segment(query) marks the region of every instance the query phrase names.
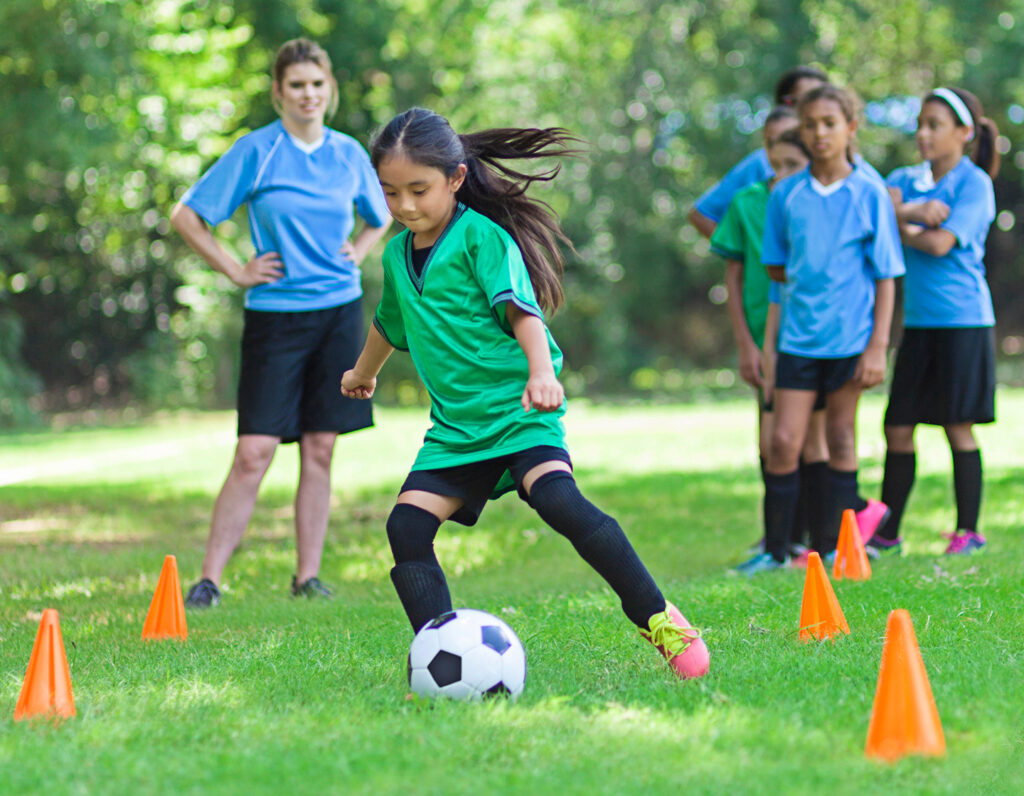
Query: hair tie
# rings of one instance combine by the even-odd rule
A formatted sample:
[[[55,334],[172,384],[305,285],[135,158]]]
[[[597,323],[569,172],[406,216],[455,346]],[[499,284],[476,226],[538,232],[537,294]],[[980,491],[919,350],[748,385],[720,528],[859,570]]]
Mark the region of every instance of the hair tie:
[[[975,138],[975,125],[973,117],[969,109],[960,96],[950,89],[946,88],[937,88],[933,90],[932,95],[941,99],[949,105],[962,124],[970,129],[970,134],[967,140],[969,142]]]

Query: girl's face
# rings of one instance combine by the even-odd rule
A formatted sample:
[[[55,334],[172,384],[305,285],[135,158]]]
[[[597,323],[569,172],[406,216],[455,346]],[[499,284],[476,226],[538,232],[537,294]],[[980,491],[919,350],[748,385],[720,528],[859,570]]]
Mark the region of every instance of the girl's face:
[[[332,95],[333,86],[329,76],[320,66],[312,62],[299,62],[286,67],[282,79],[273,83],[273,95],[277,103],[281,117],[296,124],[304,126],[314,122],[322,123]]]
[[[918,118],[918,127],[915,138],[919,151],[924,159],[930,161],[962,156],[972,128],[957,124],[952,110],[944,101],[932,100],[924,104]]]
[[[798,147],[790,143],[777,142],[768,149],[768,158],[774,172],[776,180],[781,180],[801,170],[807,166],[808,160],[803,151]]]
[[[846,157],[847,149],[857,127],[856,120],[847,120],[842,108],[837,101],[827,98],[820,98],[802,107],[800,119],[800,136],[811,153],[812,162],[826,162]]]
[[[420,247],[432,245],[443,231],[451,217],[456,203],[455,195],[464,181],[467,166],[459,164],[454,175],[448,177],[439,168],[418,164],[400,153],[380,162],[377,171],[391,215],[413,233]]]

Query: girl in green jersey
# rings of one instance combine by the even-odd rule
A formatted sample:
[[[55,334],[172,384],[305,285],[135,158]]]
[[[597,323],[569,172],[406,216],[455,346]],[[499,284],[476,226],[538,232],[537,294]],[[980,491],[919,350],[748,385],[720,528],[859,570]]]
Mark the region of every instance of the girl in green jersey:
[[[527,175],[504,162],[571,155],[575,140],[561,129],[495,129],[459,137],[444,118],[428,110],[414,108],[394,118],[375,138],[370,152],[392,215],[407,228],[385,248],[383,294],[361,356],[340,382],[344,396],[371,398],[380,368],[395,349],[408,350],[431,398],[432,426],[385,526],[396,564],[390,575],[414,631],[452,607],[447,583],[432,545],[440,524],[449,519],[469,526],[476,522],[487,500],[513,488],[550,526],[570,540],[576,550],[615,590],[627,615],[666,658],[679,677],[700,677],[708,671],[708,651],[698,632],[663,596],[616,521],[582,497],[574,480],[563,429],[564,391],[557,378],[563,358],[542,317],[562,302],[560,242],[569,244],[550,208],[525,194],[532,181],[552,179],[559,169]]]

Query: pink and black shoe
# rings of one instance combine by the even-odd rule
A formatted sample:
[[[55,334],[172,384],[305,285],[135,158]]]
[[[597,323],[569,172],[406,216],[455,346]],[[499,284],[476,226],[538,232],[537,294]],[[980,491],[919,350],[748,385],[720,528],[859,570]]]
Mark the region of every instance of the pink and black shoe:
[[[692,626],[672,603],[666,603],[666,609],[650,617],[647,630],[639,629],[640,634],[654,645],[668,661],[670,667],[676,675],[683,679],[692,679],[702,677],[709,672],[709,652],[697,629]]]
[[[867,499],[867,506],[855,514],[863,543],[867,544],[884,526],[892,513],[887,505],[878,500]]]
[[[959,530],[950,536],[949,544],[944,552],[947,555],[968,555],[979,551],[987,545],[987,540],[981,534],[974,531]]]

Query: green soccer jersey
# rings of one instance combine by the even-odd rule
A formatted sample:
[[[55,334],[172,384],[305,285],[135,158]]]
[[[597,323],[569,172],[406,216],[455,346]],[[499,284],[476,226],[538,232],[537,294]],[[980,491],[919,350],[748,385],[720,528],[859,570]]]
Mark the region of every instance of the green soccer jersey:
[[[736,194],[720,224],[716,228],[711,239],[712,251],[728,259],[743,262],[743,278],[742,301],[745,318],[752,337],[759,348],[763,346],[764,333],[768,310],[770,280],[761,259],[765,221],[770,190],[768,183],[763,181],[751,184]]]
[[[520,402],[528,377],[528,362],[506,319],[505,302],[512,302],[523,311],[543,318],[521,252],[511,236],[495,222],[460,203],[446,229],[434,244],[418,277],[412,263],[412,235],[407,229],[389,241],[383,256],[383,292],[374,320],[375,327],[394,348],[408,350],[431,398],[431,424],[412,470],[457,466],[543,445],[564,447],[563,406],[554,412],[524,411]],[[561,370],[562,354],[549,333],[548,340],[556,375]],[[510,486],[506,479],[499,491]]]

